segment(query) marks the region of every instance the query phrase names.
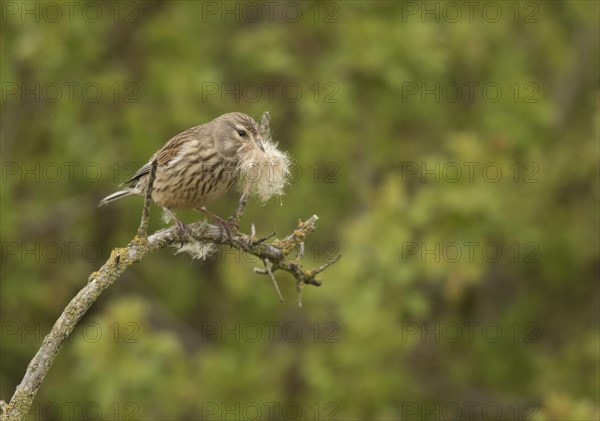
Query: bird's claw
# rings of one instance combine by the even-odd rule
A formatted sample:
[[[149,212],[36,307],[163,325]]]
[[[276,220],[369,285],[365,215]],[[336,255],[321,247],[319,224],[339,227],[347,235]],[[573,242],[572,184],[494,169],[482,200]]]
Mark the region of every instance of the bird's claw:
[[[180,242],[180,247],[183,247],[184,242],[191,234],[191,229],[189,226],[178,219],[176,219],[176,225]]]
[[[215,220],[215,222],[219,227],[227,236],[229,240],[232,240],[234,235],[239,229],[239,223],[238,223],[230,218],[229,220],[225,220],[221,218],[217,217]]]
[[[230,227],[234,229],[232,230],[239,231],[240,225],[238,220],[232,216],[227,221],[223,221],[226,222]]]
[[[204,207],[198,209],[214,220],[216,225],[221,229],[222,233],[224,232],[227,236],[230,241],[233,239],[234,233],[239,230],[239,223],[235,217],[233,216],[226,220],[223,219],[217,215],[209,211]]]

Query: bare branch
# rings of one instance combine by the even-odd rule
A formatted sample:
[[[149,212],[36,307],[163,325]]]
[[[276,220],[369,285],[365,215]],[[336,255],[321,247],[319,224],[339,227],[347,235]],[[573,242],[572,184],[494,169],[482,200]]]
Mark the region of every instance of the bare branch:
[[[13,395],[9,404],[0,406],[2,420],[22,420],[27,416],[34,399],[62,344],[71,333],[79,321],[103,292],[122,275],[125,270],[134,263],[139,262],[148,254],[180,241],[179,231],[176,226],[160,230],[147,237],[148,216],[152,187],[152,180],[146,192],[143,212],[140,226],[134,239],[125,247],[114,249],[106,263],[97,271],[90,275],[87,283],[65,308],[27,368],[25,376]],[[184,243],[195,242],[228,245],[259,258],[265,263],[265,268],[255,272],[268,274],[274,282],[281,300],[283,300],[273,273],[277,270],[285,271],[295,276],[299,302],[301,306],[301,291],[304,284],[320,286],[321,282],[315,276],[340,259],[336,259],[312,270],[304,270],[297,257],[292,260],[288,255],[299,248],[301,254],[306,236],[315,230],[318,217],[314,215],[306,221],[299,221],[298,227],[289,235],[282,240],[276,240],[271,243],[266,242],[272,235],[256,240],[254,227],[250,235],[237,232],[224,236],[223,227],[203,222],[196,222],[188,226],[190,234]],[[151,175],[155,173],[156,166],[154,162]]]
[[[232,216],[228,221],[239,226],[239,222],[247,204],[247,194],[248,193],[244,192],[241,197],[237,208]]]
[[[148,185],[145,194],[144,204],[141,221],[136,236],[139,238],[147,238],[147,232],[149,217],[149,211],[153,186],[156,174],[157,165],[157,161],[155,158],[152,162]]]
[[[270,277],[273,282],[275,288],[280,300],[280,302],[284,302],[280,289],[271,269],[269,259],[264,257],[263,261],[266,271]]]
[[[267,111],[265,111],[262,116],[259,125],[259,134],[263,139],[267,139],[270,138],[270,113]]]

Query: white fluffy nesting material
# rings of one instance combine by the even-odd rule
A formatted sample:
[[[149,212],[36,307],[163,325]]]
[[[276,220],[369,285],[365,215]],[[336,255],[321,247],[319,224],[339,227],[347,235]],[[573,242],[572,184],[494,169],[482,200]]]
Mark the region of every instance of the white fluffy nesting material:
[[[179,247],[176,244],[172,247],[177,248],[175,254],[185,253],[190,255],[193,259],[204,260],[208,258],[215,252],[217,248],[214,244],[210,243],[206,243],[198,241],[194,241],[192,242],[188,242]]]
[[[246,194],[256,196],[264,203],[274,196],[280,196],[284,194],[283,189],[288,184],[290,173],[290,158],[286,153],[277,149],[277,143],[273,142],[269,137],[262,140],[264,152],[258,148],[254,148],[246,153],[238,166],[240,177],[240,189]]]

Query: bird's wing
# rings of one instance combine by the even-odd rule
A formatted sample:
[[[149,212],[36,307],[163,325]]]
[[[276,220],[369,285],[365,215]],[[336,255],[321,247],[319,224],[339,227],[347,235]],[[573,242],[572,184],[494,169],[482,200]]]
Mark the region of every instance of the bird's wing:
[[[184,144],[194,138],[202,138],[203,132],[206,132],[205,124],[188,129],[181,133],[173,137],[156,153],[152,157],[149,162],[143,166],[129,179],[123,182],[121,185],[137,183],[140,178],[150,173],[153,160],[157,160],[158,166],[166,165],[173,159],[174,159],[181,150]]]
[[[141,178],[147,174],[149,174],[151,170],[151,165],[152,159],[151,161],[145,164],[145,165],[138,169],[138,170],[132,177],[120,184],[120,186],[127,185],[125,184],[130,184],[130,187],[134,187],[134,186],[139,180]]]
[[[167,164],[178,155],[184,145],[188,142],[194,139],[203,139],[207,134],[207,129],[206,124],[204,125],[198,126],[188,129],[172,138],[157,152],[153,158],[157,159],[158,166]]]

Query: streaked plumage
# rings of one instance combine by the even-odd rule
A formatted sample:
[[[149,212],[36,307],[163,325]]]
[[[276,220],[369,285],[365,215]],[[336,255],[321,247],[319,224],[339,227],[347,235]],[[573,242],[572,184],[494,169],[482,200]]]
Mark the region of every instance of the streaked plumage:
[[[157,159],[157,169],[152,194],[152,200],[171,214],[173,209],[201,208],[209,204],[230,189],[238,179],[240,166],[259,150],[264,151],[258,125],[252,118],[245,114],[236,112],[222,115],[208,123],[188,129],[172,138],[157,152],[153,155],[149,162],[139,169],[132,178],[124,182],[128,187],[103,199],[100,206],[128,195],[143,195],[147,186],[152,160]]]

